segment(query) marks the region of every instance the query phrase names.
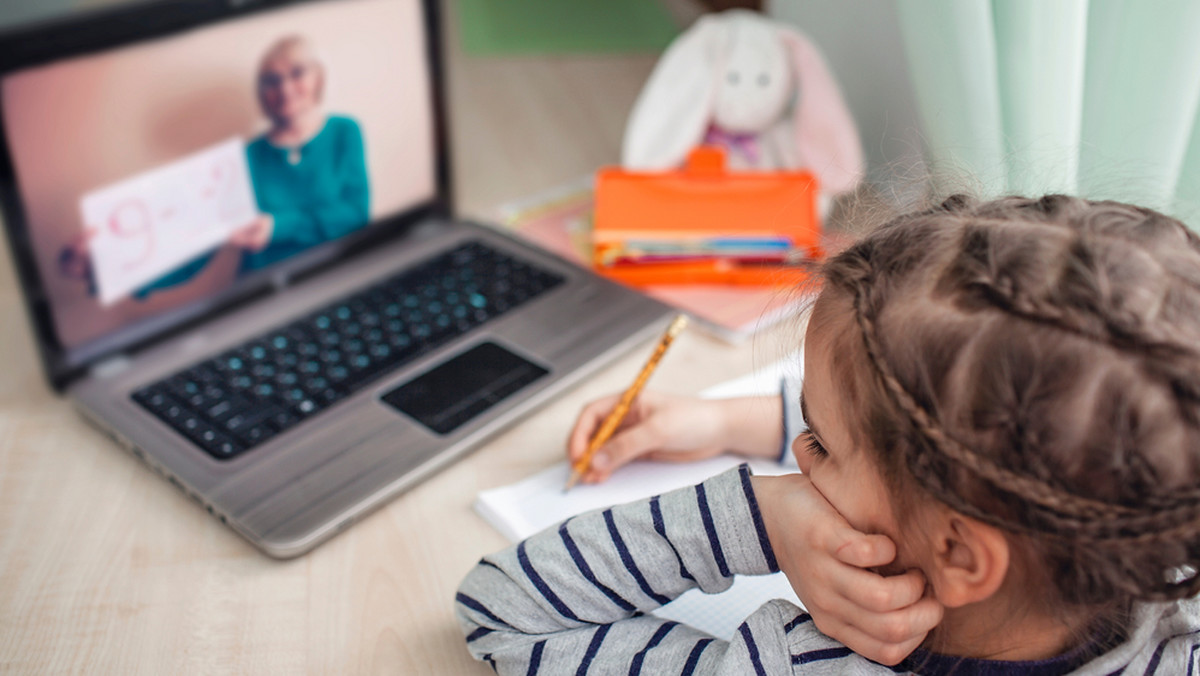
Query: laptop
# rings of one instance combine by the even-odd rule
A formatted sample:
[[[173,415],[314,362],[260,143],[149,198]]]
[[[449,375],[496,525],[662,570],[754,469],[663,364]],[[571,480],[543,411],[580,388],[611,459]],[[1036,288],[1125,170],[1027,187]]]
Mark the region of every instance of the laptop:
[[[98,428],[268,555],[285,559],[304,553],[424,479],[667,324],[669,308],[490,228],[452,218],[438,4],[432,0],[173,0],[81,15],[0,35],[0,196],[8,238],[46,376]]]

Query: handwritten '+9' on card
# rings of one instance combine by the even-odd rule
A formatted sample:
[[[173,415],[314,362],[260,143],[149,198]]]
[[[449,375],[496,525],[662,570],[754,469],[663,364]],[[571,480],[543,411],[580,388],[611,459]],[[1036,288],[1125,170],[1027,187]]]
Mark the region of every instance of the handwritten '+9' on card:
[[[225,242],[233,232],[251,223],[258,214],[246,159],[244,142],[239,138],[232,138],[180,159],[87,193],[82,197],[80,205],[100,303],[111,305],[176,268]]]

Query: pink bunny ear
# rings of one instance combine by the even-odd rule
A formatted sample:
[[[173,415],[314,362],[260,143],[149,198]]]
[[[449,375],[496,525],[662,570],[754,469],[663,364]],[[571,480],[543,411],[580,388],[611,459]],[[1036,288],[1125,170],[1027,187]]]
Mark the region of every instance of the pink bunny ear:
[[[837,85],[816,47],[804,36],[790,29],[780,28],[781,37],[790,54],[795,77],[798,83],[798,99],[794,109],[793,126],[796,147],[803,166],[813,171],[821,181],[823,189],[833,193],[839,193],[853,189],[862,177],[864,170],[864,158],[856,126]]]

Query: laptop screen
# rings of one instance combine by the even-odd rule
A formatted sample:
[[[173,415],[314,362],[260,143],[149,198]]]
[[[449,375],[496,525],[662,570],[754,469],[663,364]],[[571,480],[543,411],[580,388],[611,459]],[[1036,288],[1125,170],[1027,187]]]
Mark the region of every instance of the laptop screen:
[[[330,0],[271,9],[168,36],[16,71],[0,80],[4,127],[35,264],[57,339],[67,353],[99,352],[116,338],[160,329],[170,318],[229,296],[286,268],[320,258],[320,252],[361,235],[382,220],[431,201],[437,192],[434,114],[422,4],[414,0]]]

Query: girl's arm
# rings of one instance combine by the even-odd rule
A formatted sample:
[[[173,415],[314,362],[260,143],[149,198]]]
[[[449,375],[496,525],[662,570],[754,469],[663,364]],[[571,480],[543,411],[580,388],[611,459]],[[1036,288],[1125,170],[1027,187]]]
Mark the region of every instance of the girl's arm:
[[[941,607],[924,592],[924,578],[916,571],[885,578],[869,570],[892,562],[896,549],[887,536],[857,532],[832,508],[806,478],[797,474],[786,477],[756,477],[754,481],[768,532],[773,532],[777,561],[796,592],[822,629],[868,658],[893,664],[911,650],[942,617]],[[646,392],[638,399],[616,436],[598,451],[584,481],[605,481],[615,468],[637,458],[686,461],[708,457],[729,449],[751,457],[772,458],[796,468],[796,460],[790,448],[792,439],[807,429],[799,408],[799,381],[784,379],[780,396],[706,400]],[[570,439],[568,449],[572,461],[582,454],[592,433],[615,402],[616,396],[594,402],[584,409]],[[608,456],[609,464],[595,467]]]
[[[470,650],[477,659],[488,661],[500,673],[593,673],[714,673],[779,673],[791,670],[783,625],[799,611],[784,619],[773,604],[752,615],[730,642],[714,639],[692,628],[646,614],[694,587],[714,593],[729,588],[735,574],[765,574],[778,569],[751,486],[749,470],[744,466],[712,478],[699,485],[630,504],[581,515],[481,561],[462,583],[456,598],[456,611]]]

